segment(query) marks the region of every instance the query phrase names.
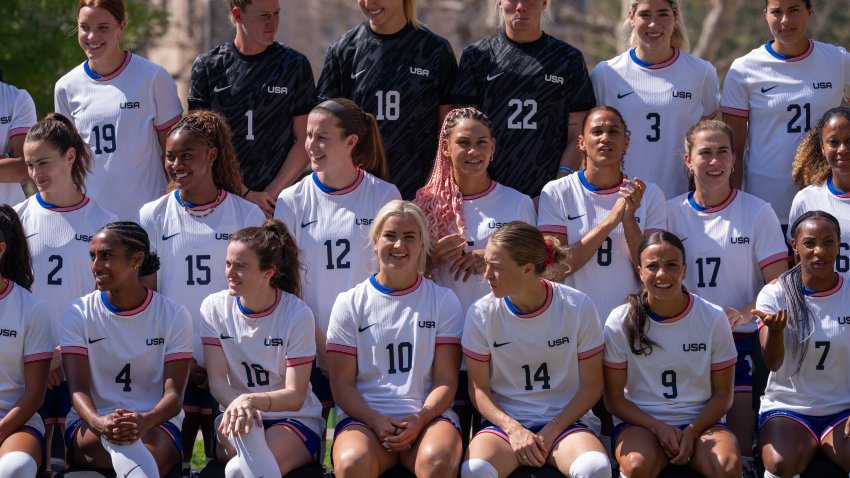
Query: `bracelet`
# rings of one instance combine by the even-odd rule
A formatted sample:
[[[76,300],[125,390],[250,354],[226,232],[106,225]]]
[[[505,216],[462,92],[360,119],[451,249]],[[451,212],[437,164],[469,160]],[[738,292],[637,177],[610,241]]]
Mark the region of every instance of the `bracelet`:
[[[246,190],[240,195],[242,198],[246,198],[246,196],[252,191],[248,188],[246,188]]]
[[[559,174],[560,172],[564,172],[568,174],[568,175],[573,173],[576,171],[571,168],[571,167],[565,165],[559,166],[558,170]]]
[[[268,392],[266,392],[264,393],[268,401],[268,406],[266,410],[267,412],[271,412],[272,400]]]

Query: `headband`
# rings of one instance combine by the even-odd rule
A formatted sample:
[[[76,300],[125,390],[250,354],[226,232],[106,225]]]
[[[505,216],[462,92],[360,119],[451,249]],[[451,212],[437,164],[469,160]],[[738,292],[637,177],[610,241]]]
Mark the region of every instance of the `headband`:
[[[356,134],[357,130],[352,116],[346,107],[339,103],[333,100],[326,100],[315,107],[317,108],[321,108],[329,111],[339,118],[345,130]]]

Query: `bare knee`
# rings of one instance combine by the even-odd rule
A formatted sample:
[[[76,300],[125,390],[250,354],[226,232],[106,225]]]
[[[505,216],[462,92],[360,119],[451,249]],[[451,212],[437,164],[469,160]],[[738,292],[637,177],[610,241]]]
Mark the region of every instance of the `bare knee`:
[[[763,461],[765,469],[776,476],[792,476],[800,473],[805,466],[800,466],[799,459],[791,456],[784,456],[772,450],[766,453],[763,452]]]
[[[658,466],[653,460],[649,460],[642,454],[633,452],[620,457],[619,461],[623,474],[629,478],[654,478],[659,473]]]
[[[416,467],[417,475],[439,477],[456,476],[460,463],[460,454],[454,450],[443,446],[435,446],[428,444],[422,444],[417,455]]]
[[[719,455],[717,458],[718,465],[717,476],[725,478],[737,478],[742,476],[742,464],[739,456],[735,453],[733,454]]]
[[[342,478],[349,477],[365,477],[377,475],[376,467],[373,460],[366,451],[356,448],[350,448],[340,451],[334,451],[333,467],[335,476]]]

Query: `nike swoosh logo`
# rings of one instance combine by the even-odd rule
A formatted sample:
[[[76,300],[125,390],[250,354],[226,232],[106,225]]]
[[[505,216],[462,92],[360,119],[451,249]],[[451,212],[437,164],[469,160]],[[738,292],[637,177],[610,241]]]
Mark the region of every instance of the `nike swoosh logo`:
[[[71,116],[75,116],[79,113],[83,111],[85,108],[85,106],[81,106],[81,107],[75,110],[71,113]]]
[[[163,234],[162,239],[164,241],[166,241],[175,236],[181,233],[179,233],[179,232],[168,236],[167,236]]]
[[[354,79],[356,78],[368,70],[367,68],[356,73],[352,73],[351,76],[352,79]]]
[[[497,343],[499,342],[494,341],[493,346],[496,348],[498,348],[506,345],[511,343],[510,341],[502,343]]]
[[[213,92],[216,93],[229,89],[233,85],[229,85],[227,86],[219,88],[218,86],[214,87]]]
[[[617,94],[617,98],[620,99],[624,98],[634,93],[634,91],[629,92],[624,94],[620,93]]]
[[[140,465],[136,465],[136,466],[130,469],[124,476],[124,478],[128,478],[129,476],[133,471],[134,470],[140,467]]]
[[[38,234],[39,233],[34,233],[26,236],[27,239],[34,236]]]
[[[362,333],[363,332],[371,327],[375,325],[375,323],[371,323],[373,324],[370,324],[365,327],[358,327],[358,331]]]
[[[317,222],[317,220],[312,220],[314,221],[306,222],[307,223],[302,222],[301,224],[301,228],[305,228],[310,225]]]
[[[231,339],[234,337],[225,335],[223,334],[224,333],[220,334],[220,339],[223,340],[227,339]]]
[[[683,242],[687,240],[688,239],[687,237],[685,238],[680,239],[680,242]]]
[[[566,218],[570,221],[580,218],[586,215],[586,214],[579,215],[577,216],[573,216],[568,214],[568,218]]]
[[[93,344],[106,339],[106,337],[101,338],[97,339],[88,338],[88,342],[89,344]]]
[[[780,86],[781,85],[776,85],[769,88],[761,88],[761,93],[766,93]]]
[[[488,82],[493,80],[498,77],[504,74],[504,72],[500,72],[500,73],[493,75],[488,74],[487,76],[487,80]]]

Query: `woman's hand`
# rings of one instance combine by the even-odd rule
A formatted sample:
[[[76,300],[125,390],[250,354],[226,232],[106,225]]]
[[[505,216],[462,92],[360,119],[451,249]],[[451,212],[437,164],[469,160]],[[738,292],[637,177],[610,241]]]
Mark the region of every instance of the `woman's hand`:
[[[662,423],[650,430],[655,435],[668,458],[671,459],[679,455],[681,451],[680,444],[682,440],[682,431],[677,428]]]
[[[745,313],[737,309],[730,307],[725,307],[724,310],[729,321],[731,328],[733,332],[742,326],[748,324],[752,319],[752,315],[747,316]]]
[[[461,258],[465,253],[465,249],[467,245],[464,237],[457,233],[453,233],[445,236],[439,239],[432,249],[432,259],[436,267],[446,264],[451,264]]]
[[[694,450],[694,443],[696,438],[696,434],[692,425],[689,425],[681,431],[681,435],[679,443],[679,453],[670,459],[670,463],[678,465],[685,465],[689,463]]]
[[[480,275],[484,273],[485,269],[485,263],[483,257],[483,250],[463,252],[460,258],[453,261],[449,268],[449,272],[454,274],[454,280],[459,281],[462,277],[463,282],[467,282],[473,275]]]
[[[111,443],[120,446],[125,446],[131,444],[139,439],[142,435],[138,420],[138,414],[121,409],[118,409],[113,413],[98,416],[93,422],[89,424],[100,436]]]
[[[623,218],[634,218],[637,210],[640,206],[646,187],[645,183],[637,177],[624,180],[624,185],[620,187],[619,194],[624,200]]]
[[[761,319],[763,324],[767,327],[770,332],[783,332],[787,324],[787,309],[782,309],[773,314],[767,313],[757,309],[752,309],[751,313]]]
[[[242,394],[237,397],[231,402],[223,413],[221,422],[219,428],[223,435],[228,436],[235,434],[245,434],[249,433],[253,425],[262,426],[262,413],[253,405],[253,395],[247,394]]]
[[[383,442],[388,450],[398,452],[408,449],[417,441],[423,429],[432,421],[430,413],[419,412],[419,413],[409,415],[402,418],[393,434],[387,437]]]
[[[198,365],[198,363],[193,359],[190,367],[189,376],[189,381],[195,385],[200,389],[206,389],[208,386],[208,378],[206,369]]]
[[[513,430],[505,432],[508,434],[510,444],[520,464],[524,466],[541,467],[545,464],[548,455],[545,450],[543,443],[540,437],[529,430],[521,426]]]
[[[374,418],[365,423],[374,432],[385,449],[390,451],[390,447],[387,441],[390,438],[398,435],[407,427],[407,423],[389,416],[381,414],[377,414]]]
[[[269,218],[273,216],[276,203],[276,198],[266,191],[248,191],[243,197],[247,200],[259,206],[265,215]]]

